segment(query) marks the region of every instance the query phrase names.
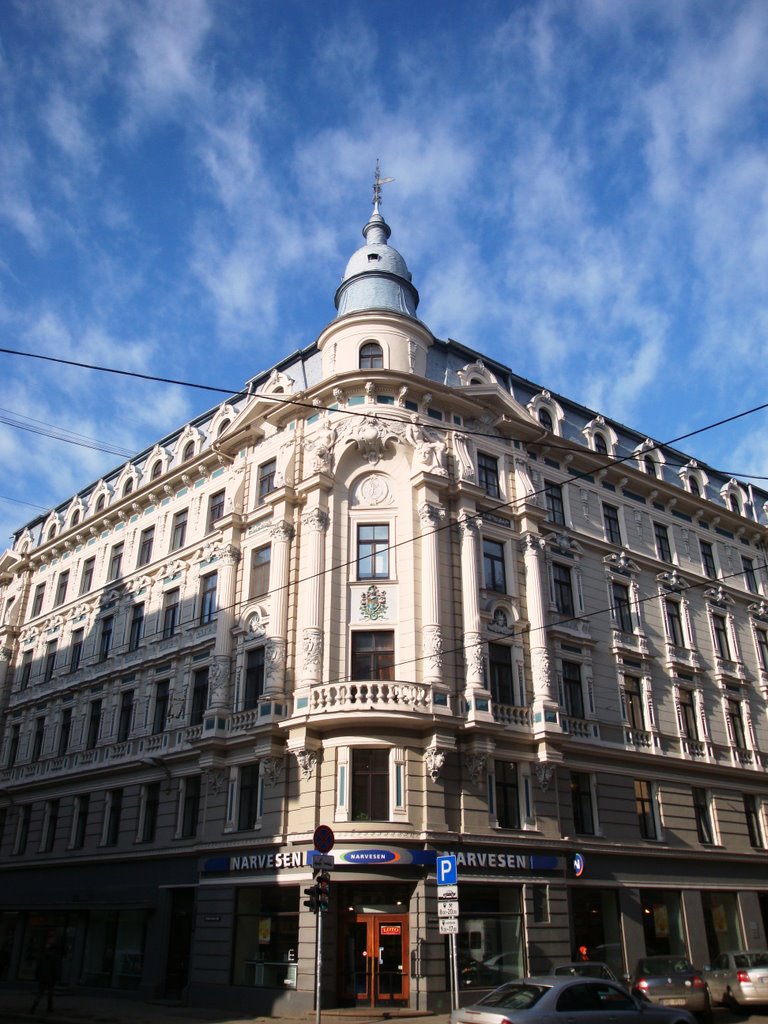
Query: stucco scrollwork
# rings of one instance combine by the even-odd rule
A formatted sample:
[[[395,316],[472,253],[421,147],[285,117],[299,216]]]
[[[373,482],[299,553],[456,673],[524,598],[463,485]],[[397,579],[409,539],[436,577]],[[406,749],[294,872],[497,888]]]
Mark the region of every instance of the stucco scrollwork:
[[[473,632],[465,634],[464,641],[466,663],[469,672],[477,675],[483,673],[483,641],[482,636],[478,633]]]
[[[443,652],[443,640],[440,626],[436,625],[424,626],[423,633],[423,643],[425,659],[427,663],[427,667],[432,671],[438,671],[442,668],[443,660],[442,656]]]
[[[387,477],[378,473],[370,473],[358,482],[352,495],[351,502],[352,506],[368,506],[372,507],[395,504],[390,483]]]
[[[305,443],[305,447],[311,459],[311,471],[315,473],[325,472],[329,473],[333,471],[334,451],[337,434],[336,430],[332,425],[326,412],[321,417],[320,421],[312,435]]]
[[[289,543],[293,538],[294,534],[294,527],[287,520],[276,520],[270,524],[269,531],[270,536],[273,541]]]
[[[321,629],[317,627],[306,627],[303,632],[303,662],[305,670],[318,669],[322,663],[323,651],[323,633]]]
[[[217,795],[221,794],[225,790],[227,783],[227,777],[225,771],[221,769],[206,769],[204,772],[207,782],[209,790],[212,794]]]
[[[453,435],[453,440],[454,450],[458,466],[458,475],[460,480],[474,481],[476,475],[474,462],[471,453],[467,436],[458,432]]]
[[[444,765],[446,755],[444,751],[436,747],[430,747],[425,751],[424,758],[426,769],[433,783],[436,782]]]
[[[536,776],[542,791],[546,791],[555,773],[556,768],[555,763],[543,761],[535,763],[534,768]]]
[[[284,765],[284,761],[283,757],[269,756],[262,759],[260,763],[262,776],[267,784],[272,787],[276,785],[282,773]]]
[[[462,510],[459,515],[457,522],[461,533],[468,536],[473,535],[478,535],[482,525],[482,520],[480,516],[471,513],[466,510]]]
[[[422,530],[425,531],[437,529],[441,521],[444,519],[446,514],[445,509],[424,502],[418,509],[418,513]]]
[[[465,755],[465,765],[473,785],[477,786],[481,784],[483,779],[483,774],[486,768],[487,762],[487,754],[472,752]]]
[[[330,523],[330,517],[327,512],[319,508],[315,507],[306,512],[302,516],[302,526],[308,529],[319,532],[328,530]]]
[[[311,779],[314,770],[317,764],[318,756],[316,751],[307,749],[298,749],[293,751],[304,779],[307,780]]]
[[[414,447],[414,466],[425,470],[439,476],[447,476],[447,471],[445,463],[446,444],[435,431],[420,424],[418,415],[413,413],[410,418],[410,423],[404,430],[404,439]]]
[[[209,702],[211,706],[221,706],[225,699],[228,687],[230,668],[230,659],[226,656],[218,656],[214,658],[209,670],[209,675],[210,697]]]

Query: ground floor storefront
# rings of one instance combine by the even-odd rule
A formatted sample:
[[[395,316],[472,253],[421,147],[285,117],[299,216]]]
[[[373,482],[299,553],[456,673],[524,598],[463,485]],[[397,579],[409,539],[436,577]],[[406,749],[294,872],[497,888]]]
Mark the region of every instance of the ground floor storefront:
[[[256,847],[233,854],[151,861],[22,869],[5,875],[0,893],[0,984],[33,983],[37,957],[48,942],[56,943],[62,985],[146,996],[182,997],[192,1004],[239,1008],[253,1013],[306,1012],[314,1005],[316,970],[320,964],[323,1007],[380,1007],[443,1010],[449,1007],[451,937],[441,933],[435,866],[437,854],[456,854],[458,881],[451,900],[457,907],[455,946],[462,1001],[513,977],[550,970],[554,964],[580,957],[607,961],[621,976],[647,953],[685,955],[700,967],[727,949],[765,947],[768,922],[768,874],[741,865],[575,852],[548,854],[528,848],[458,843],[439,849],[362,843],[335,847],[328,911],[319,917],[304,905],[313,882],[312,851],[305,847]]]

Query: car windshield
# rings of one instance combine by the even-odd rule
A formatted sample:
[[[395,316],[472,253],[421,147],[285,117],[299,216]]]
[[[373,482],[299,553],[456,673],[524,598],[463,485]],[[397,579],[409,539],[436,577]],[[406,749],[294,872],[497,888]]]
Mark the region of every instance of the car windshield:
[[[768,966],[768,951],[756,951],[748,953],[741,953],[733,955],[736,968],[764,967]]]
[[[692,972],[692,968],[689,962],[684,959],[672,957],[658,957],[641,960],[639,966],[639,972],[644,975],[658,976],[661,975],[682,974]]]
[[[538,1002],[548,989],[548,986],[515,983],[511,983],[493,991],[479,1001],[479,1005],[502,1007],[506,1009],[517,1009],[521,1010],[531,1008]]]

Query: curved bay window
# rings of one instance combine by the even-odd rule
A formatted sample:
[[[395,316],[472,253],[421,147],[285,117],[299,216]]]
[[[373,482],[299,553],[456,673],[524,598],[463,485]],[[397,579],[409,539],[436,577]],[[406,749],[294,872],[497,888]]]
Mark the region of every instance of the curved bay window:
[[[361,346],[359,354],[359,369],[379,369],[383,368],[383,351],[381,345],[376,342],[366,342]]]
[[[352,802],[351,815],[353,821],[389,821],[389,798],[390,752],[389,748],[355,748],[351,751],[352,765],[351,798]]]
[[[278,886],[241,887],[237,893],[232,969],[232,985],[271,988],[281,990],[296,988],[298,964],[299,887]]]

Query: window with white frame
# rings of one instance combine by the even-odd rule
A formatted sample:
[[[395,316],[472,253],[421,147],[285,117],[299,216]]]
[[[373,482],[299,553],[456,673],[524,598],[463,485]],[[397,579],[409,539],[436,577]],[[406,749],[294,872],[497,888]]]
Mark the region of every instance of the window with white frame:
[[[192,838],[197,834],[201,793],[201,775],[185,776],[181,779],[179,800],[180,798],[177,838]]]
[[[634,629],[634,623],[629,585],[614,580],[611,585],[612,606],[615,628],[624,633],[632,633]]]
[[[742,701],[728,696],[725,701],[725,712],[728,735],[731,745],[740,750],[747,750],[747,745],[746,734],[743,713]]]
[[[658,801],[655,784],[645,780],[634,780],[634,786],[635,804],[640,834],[643,839],[650,840],[658,840],[660,836],[660,828],[656,810]]]
[[[390,579],[390,531],[389,524],[383,523],[358,523],[357,528],[357,580],[371,580]]]
[[[160,797],[160,782],[151,782],[144,784],[141,788],[141,796],[138,826],[137,841],[143,843],[149,843],[154,842],[156,836]]]
[[[683,620],[680,601],[670,597],[665,597],[664,602],[665,621],[667,628],[667,634],[669,642],[676,647],[682,648],[686,647],[685,636],[683,625]]]
[[[571,803],[574,830],[577,835],[597,835],[597,820],[592,777],[588,772],[570,772]]]
[[[619,514],[619,509],[615,506],[603,502],[603,516],[606,540],[610,543],[620,546],[622,542]]]
[[[389,821],[389,796],[390,752],[389,748],[351,748],[351,821]]]
[[[499,479],[498,458],[479,452],[478,455],[478,484],[490,497],[498,499],[501,495]]]
[[[503,760],[494,761],[493,778],[489,780],[490,793],[493,799],[492,810],[498,827],[504,829],[521,829],[521,791],[518,765],[514,762]]]
[[[565,526],[565,513],[562,489],[561,485],[554,482],[545,480],[544,482],[545,500],[548,521],[556,525]]]
[[[754,560],[745,556],[742,556],[743,577],[745,586],[748,591],[753,594],[758,594],[759,590],[757,577],[755,569]]]
[[[699,842],[704,845],[713,845],[716,841],[716,837],[714,825],[714,817],[711,797],[707,790],[700,787],[692,787],[692,798],[695,823]]]
[[[261,815],[262,780],[260,775],[259,764],[241,765],[238,769],[237,796],[237,829],[241,831],[252,830],[258,825]]]
[[[552,563],[553,599],[556,610],[562,616],[571,617],[575,616],[575,607],[571,567],[559,563]]]
[[[762,809],[762,798],[753,794],[743,794],[743,801],[745,817],[750,845],[756,849],[765,849],[765,838]]]
[[[507,593],[507,586],[504,543],[484,537],[483,542],[483,581],[485,589],[501,593]]]
[[[580,663],[567,660],[563,660],[561,664],[562,690],[562,703],[568,716],[574,718],[583,720],[585,716],[585,706],[582,673],[582,667]]]

